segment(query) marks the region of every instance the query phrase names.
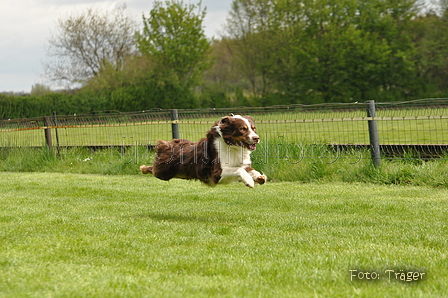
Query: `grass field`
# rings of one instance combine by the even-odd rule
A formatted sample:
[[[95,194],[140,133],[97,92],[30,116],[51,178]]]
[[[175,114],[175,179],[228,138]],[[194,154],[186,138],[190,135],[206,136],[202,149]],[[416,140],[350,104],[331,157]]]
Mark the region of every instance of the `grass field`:
[[[447,188],[438,188],[350,183],[314,183],[276,182],[249,189],[240,184],[210,188],[195,182],[176,180],[165,182],[144,175],[92,175],[45,173],[22,173],[0,172],[0,297],[381,297],[444,297],[448,296]],[[387,270],[403,273],[409,271],[424,275],[422,280],[405,282],[387,275]],[[381,279],[366,281],[352,280],[351,271],[376,273]]]

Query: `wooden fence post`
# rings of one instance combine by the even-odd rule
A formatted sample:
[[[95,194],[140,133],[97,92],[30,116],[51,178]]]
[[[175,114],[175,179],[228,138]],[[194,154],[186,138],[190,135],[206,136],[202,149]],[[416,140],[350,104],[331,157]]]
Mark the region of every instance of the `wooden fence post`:
[[[44,116],[43,119],[45,128],[44,131],[46,143],[49,149],[52,150],[52,144],[51,129],[49,128],[51,125],[51,118],[48,116]]]
[[[60,147],[58,131],[57,125],[58,127],[57,114],[55,110],[53,113],[54,118],[55,132],[56,138],[57,154],[59,158],[60,156]]]

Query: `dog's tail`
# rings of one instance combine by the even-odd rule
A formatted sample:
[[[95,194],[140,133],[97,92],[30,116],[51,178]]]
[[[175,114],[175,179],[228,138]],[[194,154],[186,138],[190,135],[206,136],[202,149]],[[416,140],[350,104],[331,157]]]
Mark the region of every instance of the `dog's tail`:
[[[140,170],[141,170],[143,174],[153,174],[152,169],[153,171],[153,167],[151,166],[142,165],[141,167],[140,165]]]

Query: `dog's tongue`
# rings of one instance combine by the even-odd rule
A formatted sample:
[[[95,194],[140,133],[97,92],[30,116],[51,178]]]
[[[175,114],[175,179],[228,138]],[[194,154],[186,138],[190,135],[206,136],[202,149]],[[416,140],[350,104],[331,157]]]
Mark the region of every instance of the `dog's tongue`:
[[[255,144],[250,144],[249,147],[250,150],[252,151],[256,150],[256,144],[254,143]]]

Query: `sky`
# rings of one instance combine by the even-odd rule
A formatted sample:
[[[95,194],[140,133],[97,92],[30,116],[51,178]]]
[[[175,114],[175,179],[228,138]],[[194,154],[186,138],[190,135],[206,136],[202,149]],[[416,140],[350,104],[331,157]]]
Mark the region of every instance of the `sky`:
[[[44,69],[43,65],[46,58],[46,51],[51,33],[55,31],[58,19],[63,19],[74,12],[81,12],[89,8],[109,10],[126,3],[128,14],[134,17],[138,23],[142,23],[142,14],[148,16],[152,6],[153,0],[102,1],[96,0],[1,0],[0,5],[0,92],[30,92],[33,85],[38,84],[46,84],[43,75]],[[207,8],[207,13],[204,21],[205,33],[208,37],[219,37],[228,14],[232,0],[202,0],[202,6]],[[184,3],[198,4],[199,0],[184,0]]]

